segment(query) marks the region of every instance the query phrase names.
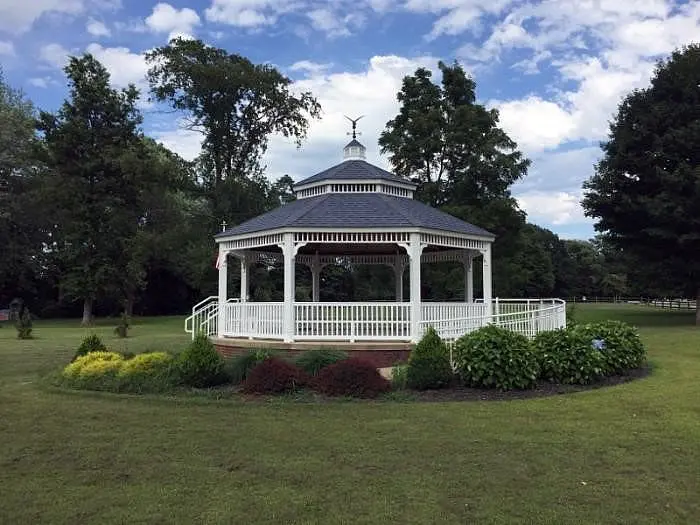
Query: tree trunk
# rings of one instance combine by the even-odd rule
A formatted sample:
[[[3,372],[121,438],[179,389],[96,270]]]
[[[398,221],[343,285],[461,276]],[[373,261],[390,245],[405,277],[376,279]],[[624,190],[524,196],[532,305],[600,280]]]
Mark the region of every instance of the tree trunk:
[[[133,315],[133,309],[135,301],[135,294],[133,291],[129,291],[126,295],[127,295],[124,303],[124,311],[127,317],[131,318]]]
[[[84,301],[83,315],[82,319],[81,326],[91,326],[93,321],[93,304],[94,302],[92,298],[85,298]]]
[[[700,326],[700,288],[698,288],[696,296],[696,304],[695,321],[697,326]]]

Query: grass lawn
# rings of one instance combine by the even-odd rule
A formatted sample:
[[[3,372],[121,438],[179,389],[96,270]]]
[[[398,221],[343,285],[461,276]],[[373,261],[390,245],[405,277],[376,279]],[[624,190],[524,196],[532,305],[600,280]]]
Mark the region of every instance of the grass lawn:
[[[34,341],[16,341],[14,328],[0,328],[0,523],[132,523],[305,523],[401,524],[466,523],[698,523],[700,519],[700,331],[692,326],[693,314],[656,310],[640,306],[587,305],[578,309],[579,320],[617,318],[639,325],[655,368],[651,377],[620,386],[564,396],[519,401],[451,403],[344,402],[320,404],[287,402],[249,403],[193,397],[161,398],[60,391],[38,381],[39,376],[67,362],[85,332],[75,322],[36,322]],[[187,341],[180,318],[138,320],[126,344],[110,335],[113,323],[96,329],[116,350],[180,349]]]

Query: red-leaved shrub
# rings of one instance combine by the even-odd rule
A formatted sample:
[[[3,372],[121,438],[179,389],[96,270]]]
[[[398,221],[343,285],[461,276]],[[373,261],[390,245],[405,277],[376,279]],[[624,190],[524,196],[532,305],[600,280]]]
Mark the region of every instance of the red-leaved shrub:
[[[294,365],[278,358],[268,358],[261,362],[251,370],[243,384],[243,392],[247,393],[270,394],[277,393],[292,392],[300,388],[306,384],[308,380],[308,376],[301,369]]]
[[[331,396],[349,396],[365,398],[372,398],[390,390],[390,382],[380,375],[375,366],[368,362],[357,358],[351,358],[330,365],[322,369],[311,384],[315,391]]]

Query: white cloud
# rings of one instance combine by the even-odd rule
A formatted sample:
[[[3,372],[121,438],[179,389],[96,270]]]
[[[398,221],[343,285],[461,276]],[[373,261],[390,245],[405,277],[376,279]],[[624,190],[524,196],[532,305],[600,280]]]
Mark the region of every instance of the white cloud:
[[[96,37],[109,37],[111,34],[111,32],[107,26],[102,22],[93,18],[89,18],[86,24],[86,29],[89,34]]]
[[[584,216],[583,210],[580,204],[581,197],[581,193],[565,192],[551,192],[534,191],[522,194],[516,197],[520,207],[526,211],[531,222],[540,223],[546,223],[555,225],[578,224],[584,224],[592,222]]]
[[[49,77],[32,77],[34,78],[29,78],[27,82],[31,85],[37,87],[42,88],[46,88],[50,85],[49,84],[51,81]]]
[[[145,20],[146,26],[154,32],[159,33],[169,33],[168,40],[178,37],[191,37],[196,26],[200,25],[201,21],[199,16],[193,9],[187,8],[177,9],[167,3],[159,3],[153,7],[152,13]]]
[[[301,71],[313,74],[318,74],[328,70],[333,65],[329,63],[323,64],[317,63],[307,60],[302,60],[295,63],[288,67],[290,71]]]
[[[45,15],[58,14],[63,15],[76,16],[90,11],[115,10],[121,7],[121,0],[23,0],[0,0],[0,30],[17,35],[28,31],[37,20]]]
[[[161,143],[167,148],[175,152],[185,159],[190,161],[195,159],[201,153],[201,145],[203,136],[200,132],[188,130],[181,127],[164,131],[158,130],[151,132],[151,136],[156,140]]]
[[[294,10],[296,3],[285,0],[212,0],[211,6],[205,10],[205,15],[208,21],[223,23],[234,26],[249,28],[258,27],[275,23],[280,14]]]
[[[4,55],[7,56],[14,56],[15,54],[15,50],[14,45],[12,42],[4,41],[0,41],[0,56]]]
[[[311,22],[313,28],[324,33],[330,38],[348,36],[352,34],[351,28],[355,29],[364,23],[364,16],[357,13],[342,15],[327,8],[321,8],[310,11],[307,15]]]
[[[146,74],[148,67],[143,54],[133,53],[128,48],[122,47],[103,47],[97,43],[91,43],[85,50],[90,53],[106,67],[110,74],[112,84],[118,87],[125,87],[131,83],[135,84],[143,92],[146,86]]]
[[[62,68],[66,65],[70,51],[65,48],[61,45],[56,43],[52,43],[43,46],[40,48],[39,55],[40,60],[51,66],[58,68]]]

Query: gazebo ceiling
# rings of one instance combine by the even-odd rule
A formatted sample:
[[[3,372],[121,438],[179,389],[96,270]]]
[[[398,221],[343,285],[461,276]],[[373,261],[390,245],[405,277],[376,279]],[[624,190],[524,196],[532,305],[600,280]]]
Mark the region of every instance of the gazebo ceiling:
[[[287,229],[312,230],[333,228],[343,230],[353,230],[357,231],[382,229],[393,230],[405,228],[410,229],[419,228],[479,237],[494,238],[493,234],[483,229],[436,209],[416,200],[378,193],[328,193],[303,199],[289,203],[220,233],[216,237],[221,238]]]

